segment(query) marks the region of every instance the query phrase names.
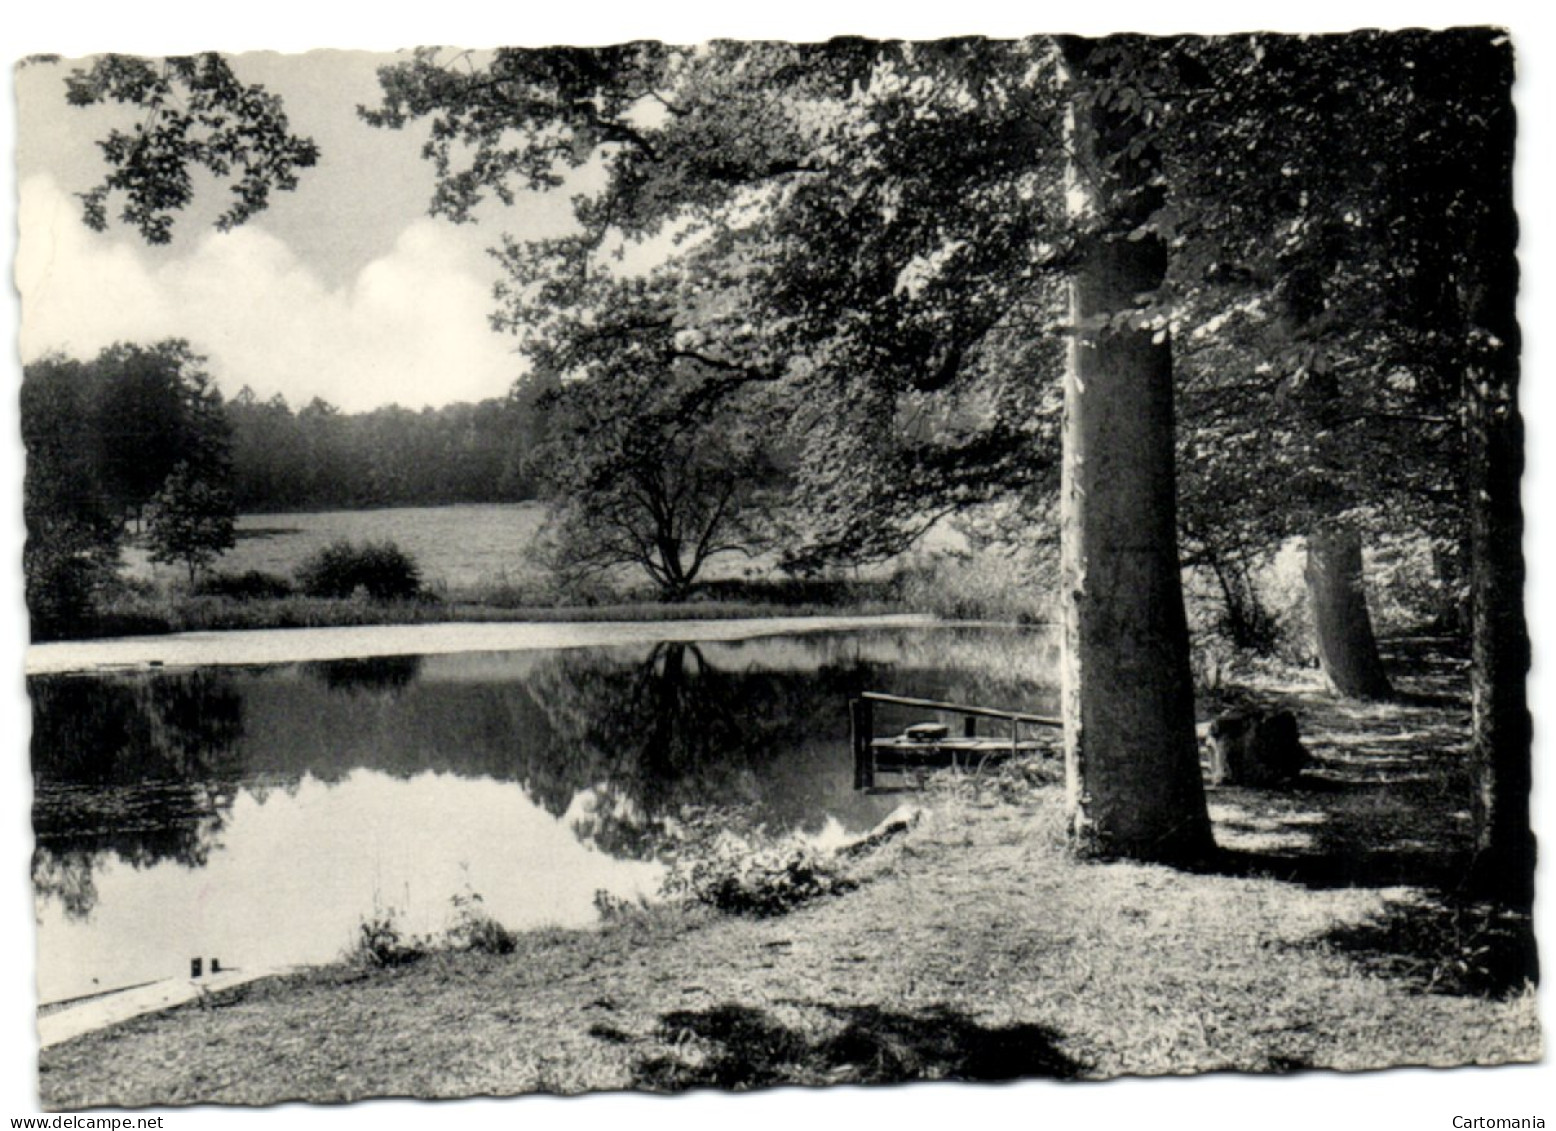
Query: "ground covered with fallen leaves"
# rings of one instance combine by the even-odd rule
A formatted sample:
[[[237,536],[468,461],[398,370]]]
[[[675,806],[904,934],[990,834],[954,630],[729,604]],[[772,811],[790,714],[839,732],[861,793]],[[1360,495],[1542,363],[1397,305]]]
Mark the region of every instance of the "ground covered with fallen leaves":
[[[1499,1064],[1540,1058],[1533,945],[1527,920],[1461,898],[1454,888],[1468,838],[1462,664],[1424,652],[1413,658],[1397,704],[1340,705],[1310,685],[1259,688],[1260,697],[1294,708],[1315,764],[1294,787],[1210,791],[1222,866],[1198,874],[1139,864],[1078,862],[1064,848],[1062,790],[1051,765],[1034,762],[987,774],[944,778],[910,799],[923,807],[911,829],[839,864],[851,883],[777,917],[730,916],[693,903],[620,911],[599,930],[530,934],[508,955],[442,953],[396,968],[344,964],[250,985],[48,1049],[41,1055],[40,1092],[47,1108],[344,1100],[376,1096],[460,1096],[629,1089],[756,1088],[779,1085],[1037,1077],[1094,1080],[1124,1075]]]

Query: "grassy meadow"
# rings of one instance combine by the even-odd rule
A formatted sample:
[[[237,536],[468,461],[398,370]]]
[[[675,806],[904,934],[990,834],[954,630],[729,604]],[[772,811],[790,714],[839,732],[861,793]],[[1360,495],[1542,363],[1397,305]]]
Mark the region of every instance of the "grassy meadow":
[[[236,546],[219,557],[191,592],[181,566],[152,563],[145,547],[134,538],[125,551],[121,582],[86,635],[102,637],[197,631],[477,622],[694,620],[777,616],[922,612],[955,619],[1036,623],[1049,618],[1045,587],[1022,574],[1020,566],[997,554],[968,555],[965,538],[950,528],[931,531],[916,549],[895,559],[818,578],[788,577],[776,569],[777,551],[715,558],[706,566],[703,579],[686,601],[666,603],[640,573],[624,567],[600,580],[561,586],[530,555],[547,516],[543,504],[525,503],[251,515],[239,517]],[[412,601],[311,597],[298,591],[295,575],[310,555],[341,539],[357,544],[391,542],[407,553],[420,570],[422,594]],[[229,583],[261,578],[274,592],[238,591]]]
[[[524,559],[547,515],[543,505],[536,503],[465,505],[240,515],[237,525],[237,546],[223,554],[213,568],[224,573],[244,573],[252,570],[289,577],[308,555],[335,540],[395,542],[420,564],[424,581],[435,590],[471,589],[530,574]],[[133,545],[126,553],[127,573],[140,579],[172,579],[181,567],[151,564],[144,549]]]

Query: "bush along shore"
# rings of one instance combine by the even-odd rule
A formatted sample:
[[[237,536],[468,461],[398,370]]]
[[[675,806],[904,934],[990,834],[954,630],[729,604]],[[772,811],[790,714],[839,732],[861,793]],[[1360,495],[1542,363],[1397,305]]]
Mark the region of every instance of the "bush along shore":
[[[151,578],[118,575],[103,585],[88,608],[72,620],[34,621],[35,640],[85,639],[207,631],[455,623],[643,621],[727,619],[793,616],[927,613],[949,619],[1035,624],[1051,619],[1044,587],[1011,585],[1011,566],[1002,562],[931,556],[903,564],[887,576],[863,577],[758,576],[705,579],[676,599],[625,576],[563,583],[547,573],[500,574],[477,583],[455,586],[425,576],[418,562],[391,540],[355,542],[339,539],[302,558],[291,573],[207,570],[186,584],[180,575]]]
[[[832,854],[790,843],[738,845],[726,836],[674,865],[666,900],[648,907],[603,901],[598,929],[510,934],[486,922],[476,900],[464,905],[457,942],[414,947],[366,922],[363,945],[350,961],[241,987],[46,1049],[41,1058],[41,1093],[46,1106],[137,1105],[592,1091],[1038,1077],[1077,1079],[1226,1070],[1265,1072],[1531,1062],[1541,1056],[1529,922],[1453,896],[1453,877],[1462,861],[1460,700],[1426,693],[1393,705],[1343,705],[1298,685],[1258,690],[1296,712],[1314,765],[1288,789],[1215,788],[1210,797],[1222,859],[1201,872],[1075,859],[1064,844],[1062,791],[1053,761],[1010,763],[993,773],[936,776],[920,795],[920,818]],[[1412,755],[1410,778],[1388,781],[1405,746]]]

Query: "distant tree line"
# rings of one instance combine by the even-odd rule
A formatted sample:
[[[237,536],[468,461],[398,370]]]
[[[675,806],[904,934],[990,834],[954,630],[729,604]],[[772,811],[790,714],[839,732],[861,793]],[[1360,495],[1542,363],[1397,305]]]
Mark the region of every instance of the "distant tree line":
[[[545,432],[540,405],[542,393],[413,410],[394,405],[351,415],[316,397],[295,411],[280,394],[263,401],[247,385],[223,407],[232,434],[232,489],[239,509],[245,512],[523,501],[536,496],[535,471],[526,458]]]

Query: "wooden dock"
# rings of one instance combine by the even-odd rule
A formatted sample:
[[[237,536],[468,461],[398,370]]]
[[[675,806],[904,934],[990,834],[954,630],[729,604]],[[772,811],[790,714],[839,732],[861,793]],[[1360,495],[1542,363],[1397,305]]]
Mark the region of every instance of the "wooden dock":
[[[907,774],[933,768],[955,767],[977,770],[1020,754],[1051,751],[1052,742],[1022,737],[1022,727],[1060,728],[1060,720],[1018,711],[867,692],[849,702],[855,790],[874,789],[877,773]],[[962,720],[961,734],[953,736],[949,727],[935,723],[920,723],[895,736],[879,737],[874,734],[876,703],[959,715]],[[978,734],[979,720],[996,720],[1009,724],[1009,737]]]
[[[197,977],[173,977],[41,1007],[38,1012],[37,1027],[40,1048],[47,1048],[82,1035],[147,1014],[158,1012],[201,999],[220,991],[289,972],[295,968],[277,967],[267,969],[245,970],[230,969]]]

